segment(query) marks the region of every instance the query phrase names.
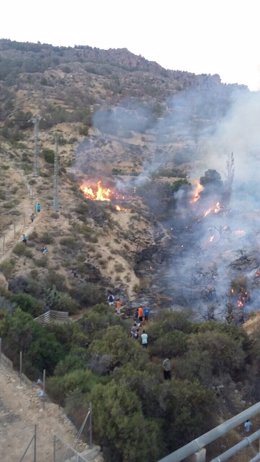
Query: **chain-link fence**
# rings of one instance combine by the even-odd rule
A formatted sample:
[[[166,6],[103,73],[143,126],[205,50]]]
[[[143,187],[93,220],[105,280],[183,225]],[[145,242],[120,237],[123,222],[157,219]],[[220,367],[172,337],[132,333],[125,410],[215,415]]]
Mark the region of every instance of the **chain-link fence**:
[[[59,438],[56,435],[54,438],[54,453],[53,462],[89,462],[89,459],[88,459],[79,453],[74,449]]]

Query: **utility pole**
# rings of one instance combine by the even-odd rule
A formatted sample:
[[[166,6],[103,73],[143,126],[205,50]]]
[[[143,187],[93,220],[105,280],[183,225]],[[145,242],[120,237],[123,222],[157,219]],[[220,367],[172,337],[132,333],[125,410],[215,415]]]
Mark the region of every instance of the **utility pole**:
[[[38,176],[38,166],[39,148],[39,124],[41,117],[38,115],[36,115],[32,120],[32,121],[34,125],[34,176]]]
[[[59,168],[58,159],[58,138],[56,134],[55,139],[55,146],[54,165],[54,185],[53,204],[54,210],[57,211],[59,210],[58,183]]]

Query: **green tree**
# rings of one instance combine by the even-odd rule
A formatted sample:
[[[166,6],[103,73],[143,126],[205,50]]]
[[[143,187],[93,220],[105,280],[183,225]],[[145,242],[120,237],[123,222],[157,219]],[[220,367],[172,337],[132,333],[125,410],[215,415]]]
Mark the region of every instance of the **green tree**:
[[[88,350],[91,356],[93,370],[97,370],[101,357],[107,357],[107,372],[112,371],[115,367],[119,367],[131,361],[135,363],[136,367],[142,367],[147,362],[148,358],[147,352],[143,351],[141,347],[137,342],[133,342],[133,340],[121,326],[108,327],[101,337],[101,338],[93,340]]]
[[[42,301],[37,299],[29,294],[21,293],[17,294],[12,295],[11,300],[13,302],[24,311],[30,314],[34,317],[36,317],[43,313],[43,303]]]
[[[167,452],[171,452],[212,428],[216,423],[215,419],[216,407],[215,394],[210,390],[205,388],[196,381],[190,382],[186,380],[175,380],[173,381],[167,381],[161,384],[159,388],[158,401],[158,415],[162,420],[162,426],[164,438],[164,442],[167,448]]]
[[[71,391],[79,390],[83,394],[91,391],[92,387],[96,384],[98,380],[96,376],[89,370],[85,369],[76,369],[69,372],[62,376],[54,376],[49,378],[47,384],[47,388],[51,395],[53,399],[60,404],[64,406],[65,399]]]
[[[150,348],[150,353],[157,356],[162,357],[160,358],[171,357],[181,355],[187,350],[188,344],[188,335],[182,332],[177,330],[173,330],[172,332],[168,332],[159,337],[153,342],[151,343]]]
[[[187,352],[177,364],[177,370],[180,377],[185,377],[191,379],[195,377],[203,383],[210,385],[212,382],[214,376],[220,376],[224,374],[228,374],[234,379],[243,371],[244,365],[244,361],[246,356],[241,345],[241,342],[234,339],[226,333],[222,332],[206,331],[191,335],[188,341],[188,348]]]
[[[142,407],[140,401],[134,392],[130,390],[128,386],[119,385],[113,380],[105,385],[98,385],[94,387],[90,395],[90,399],[93,405],[93,412],[95,416],[93,423],[94,434],[98,441],[102,443],[107,462],[131,462],[156,461],[162,449],[159,425],[154,421],[145,418],[142,412]]]
[[[17,367],[19,360],[19,352],[22,351],[24,355],[23,365],[24,367],[24,372],[33,377],[45,368],[47,374],[52,374],[56,365],[65,355],[65,350],[62,344],[58,342],[53,334],[49,332],[47,327],[44,327],[35,322],[29,314],[24,312],[18,307],[12,316],[6,315],[0,322],[0,335],[3,339],[4,348],[8,357],[13,360]]]
[[[79,323],[83,331],[91,342],[96,337],[98,332],[103,330],[110,326],[115,325],[121,325],[122,323],[119,317],[116,317],[113,312],[111,312],[105,304],[100,304],[95,306],[90,310],[80,319]]]

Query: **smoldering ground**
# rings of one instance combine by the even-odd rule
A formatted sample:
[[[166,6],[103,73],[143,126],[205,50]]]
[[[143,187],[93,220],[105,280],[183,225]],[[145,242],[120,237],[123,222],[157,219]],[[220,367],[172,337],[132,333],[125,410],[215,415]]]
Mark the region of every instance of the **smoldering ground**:
[[[118,174],[113,177],[116,187],[122,191],[141,187],[151,183],[162,168],[183,170],[186,175],[188,186],[173,192],[174,203],[162,219],[163,224],[171,233],[168,256],[154,276],[153,290],[164,289],[170,297],[172,305],[176,304],[193,308],[205,317],[210,306],[216,317],[224,317],[232,283],[235,278],[242,275],[246,278],[251,295],[247,303],[247,310],[257,308],[259,291],[254,276],[259,264],[258,257],[260,231],[258,221],[260,193],[258,183],[260,152],[260,133],[257,125],[260,109],[260,93],[251,93],[245,89],[240,90],[227,85],[215,92],[201,87],[193,88],[163,102],[162,107],[162,115],[156,119],[148,105],[139,107],[137,102],[129,105],[126,101],[112,110],[98,111],[93,117],[94,133],[79,148],[74,169],[86,174],[112,177],[111,165],[119,165],[123,157],[138,163],[139,167],[131,177]],[[228,164],[232,153],[234,164],[233,175],[228,196],[223,203],[223,191],[219,190],[219,197],[204,194],[195,204],[190,203],[193,192],[192,180],[200,180],[208,170],[217,171],[224,185],[228,182]],[[253,269],[245,266],[235,271],[233,262],[246,255],[254,256]],[[220,202],[221,210],[215,213],[214,209],[216,202]],[[151,194],[149,206],[153,209],[154,198]],[[160,204],[160,194],[159,190],[155,201]],[[214,208],[208,215],[204,216],[207,209]]]

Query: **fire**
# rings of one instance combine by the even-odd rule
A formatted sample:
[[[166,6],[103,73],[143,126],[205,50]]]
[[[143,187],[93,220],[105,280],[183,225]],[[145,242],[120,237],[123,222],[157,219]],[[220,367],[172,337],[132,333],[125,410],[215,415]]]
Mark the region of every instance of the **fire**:
[[[193,196],[190,202],[193,203],[197,202],[200,198],[200,194],[203,190],[204,188],[197,179],[196,181],[195,179],[195,189],[193,193]]]
[[[125,212],[129,210],[129,209],[121,207],[122,206],[116,205],[115,206],[115,210],[121,212]]]
[[[94,187],[88,186],[88,185],[84,183],[80,185],[80,189],[83,193],[86,198],[91,200],[104,201],[111,201],[111,197],[112,193],[110,189],[106,188],[101,185],[101,181],[98,181],[96,185]]]
[[[221,211],[221,207],[220,202],[217,202],[214,206],[210,208],[204,213],[204,217],[208,216],[211,213],[217,214],[218,213]]]

